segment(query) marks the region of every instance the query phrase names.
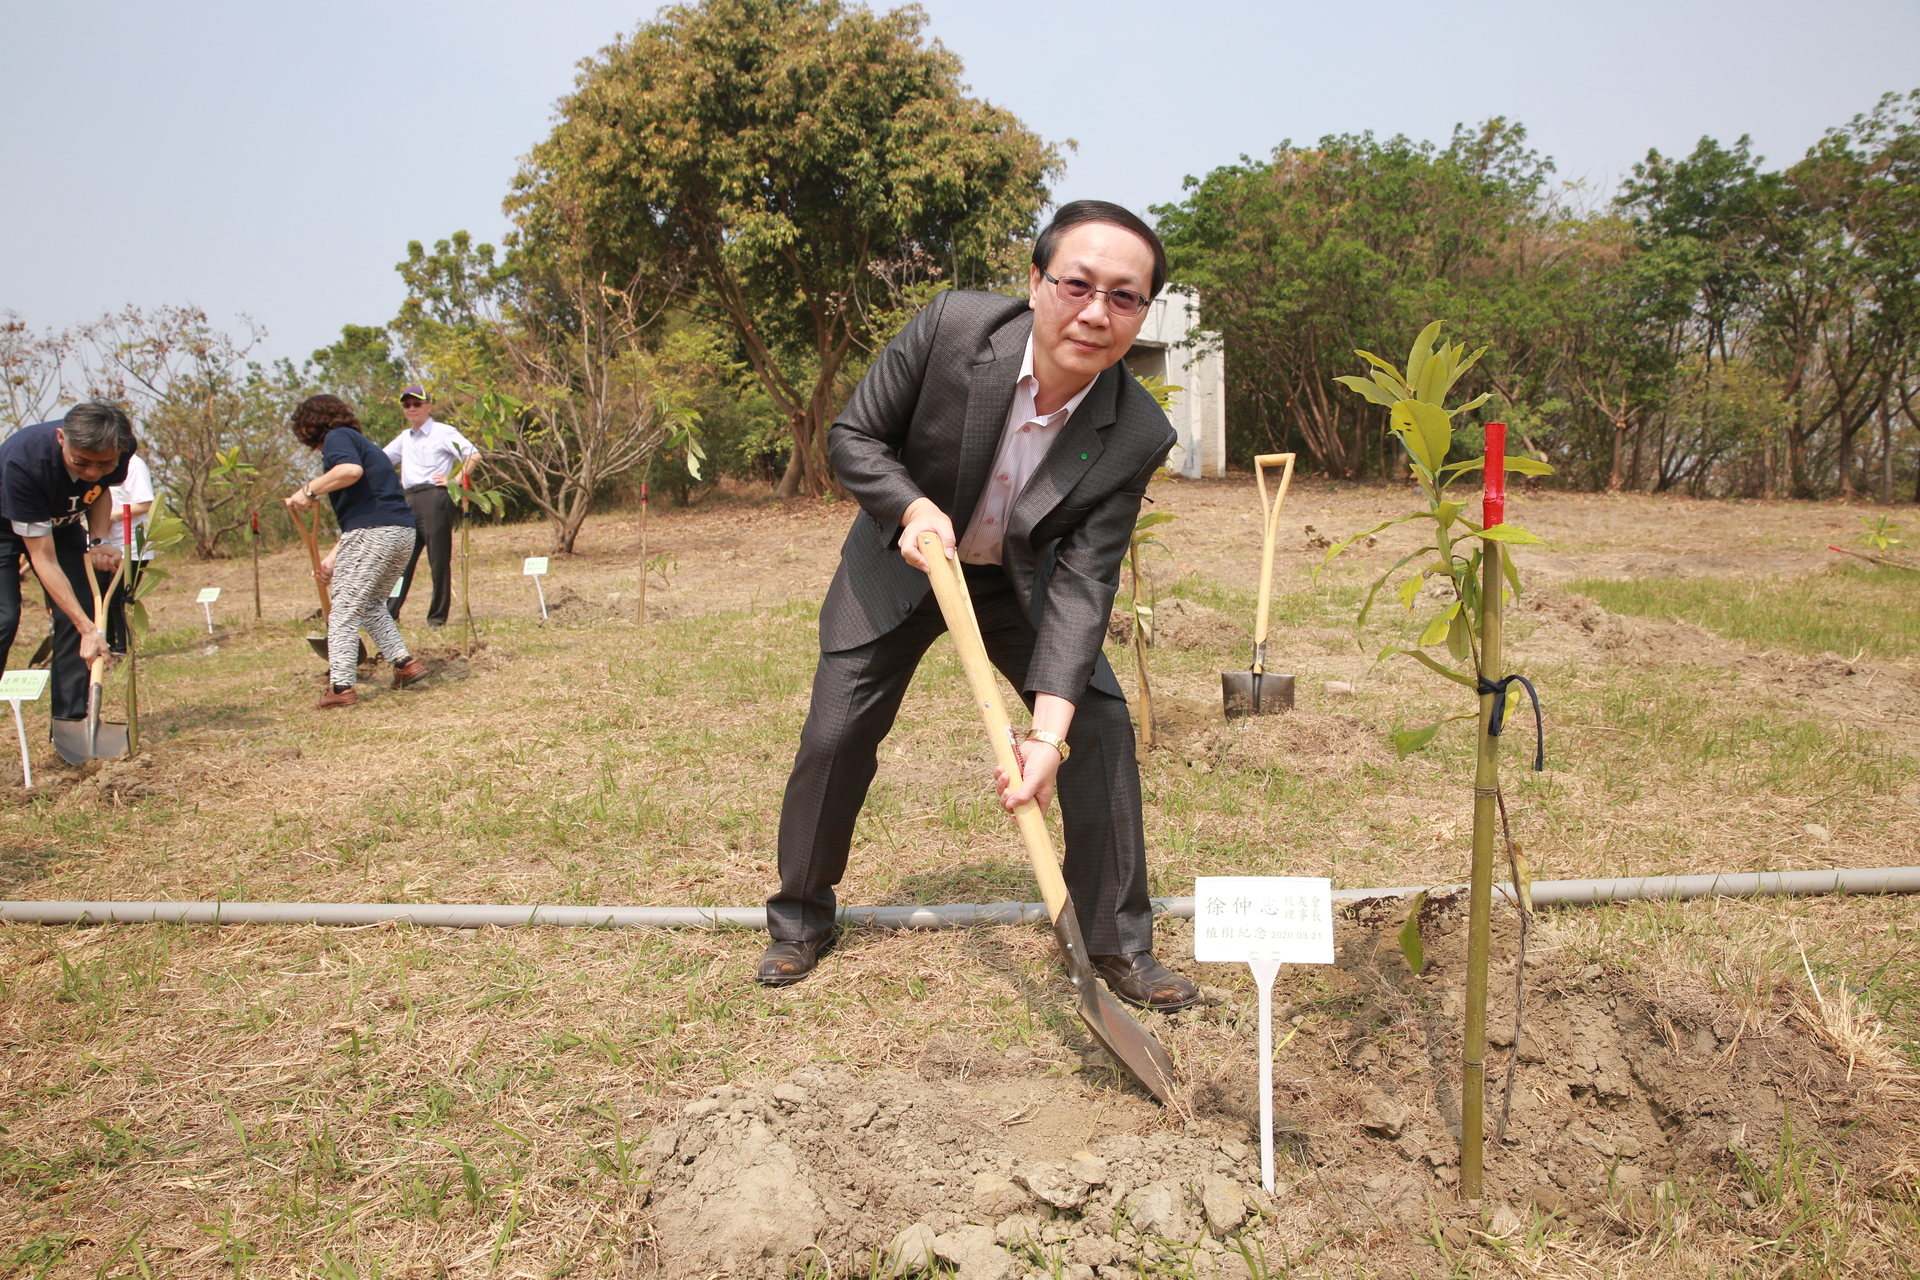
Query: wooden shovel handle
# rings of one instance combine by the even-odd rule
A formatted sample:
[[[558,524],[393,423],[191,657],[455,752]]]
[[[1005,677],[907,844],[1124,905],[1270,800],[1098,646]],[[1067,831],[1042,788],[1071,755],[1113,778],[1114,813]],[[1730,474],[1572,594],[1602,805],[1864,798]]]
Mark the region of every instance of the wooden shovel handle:
[[[90,586],[94,609],[95,629],[104,633],[106,625],[106,603],[118,587],[127,567],[127,555],[123,554],[103,598],[89,553],[84,557],[85,575]],[[90,663],[90,683],[103,684],[106,659],[104,654]]]
[[[313,578],[324,619],[330,619],[330,596],[325,584],[320,580],[321,558],[318,550],[316,533],[302,517],[301,512],[289,508],[296,526],[299,530],[309,552]],[[317,527],[317,510],[312,521]]]
[[[1292,477],[1296,456],[1293,452],[1255,456],[1254,463],[1262,510],[1263,524],[1263,549],[1254,640],[1256,648],[1255,671],[1262,670],[1262,651],[1268,632],[1273,565],[1279,516]],[[1265,469],[1269,466],[1281,466],[1283,470],[1276,495],[1270,505],[1268,501]]]
[[[959,562],[947,557],[939,535],[929,530],[920,537],[919,550],[929,565],[930,582],[956,646],[977,708],[981,714],[997,764],[1009,778],[1024,776],[1015,751],[1014,738],[1006,706],[985,649]],[[1067,891],[1039,805],[1030,800],[1018,806],[1014,815],[1032,863],[1033,871],[1050,918],[1057,919],[1067,900]]]

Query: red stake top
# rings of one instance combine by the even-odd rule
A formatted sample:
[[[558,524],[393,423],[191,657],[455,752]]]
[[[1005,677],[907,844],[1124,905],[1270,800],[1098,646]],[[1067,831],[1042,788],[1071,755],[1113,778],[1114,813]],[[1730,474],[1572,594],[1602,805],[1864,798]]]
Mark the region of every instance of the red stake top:
[[[648,501],[648,486],[646,482],[642,482],[641,501],[643,506],[647,505]]]
[[[256,510],[251,513],[251,531],[257,537],[259,530],[259,522],[258,511]]]
[[[1504,465],[1506,448],[1506,423],[1490,422],[1485,425],[1485,454],[1483,508],[1483,527],[1490,527],[1504,524],[1506,492]]]

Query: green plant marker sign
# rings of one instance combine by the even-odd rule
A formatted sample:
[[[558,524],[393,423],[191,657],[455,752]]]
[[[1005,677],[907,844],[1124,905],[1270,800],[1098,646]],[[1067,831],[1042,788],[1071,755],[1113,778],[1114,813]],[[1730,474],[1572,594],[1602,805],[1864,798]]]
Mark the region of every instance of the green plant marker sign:
[[[0,696],[11,704],[20,746],[24,788],[32,788],[32,780],[28,745],[20,703],[39,699],[46,689],[50,675],[49,670],[21,669],[4,672],[0,677]]]
[[[396,580],[389,593],[389,599],[397,599],[401,594],[405,579],[403,574],[402,578]]]
[[[534,579],[539,600],[543,619],[549,617],[540,578],[548,572],[549,558],[544,556],[526,558],[523,565],[523,576],[530,576]]]
[[[1206,963],[1247,963],[1253,974],[1260,996],[1259,1028],[1262,1174],[1264,1188],[1270,1195],[1274,1189],[1271,1010],[1273,985],[1281,964],[1332,964],[1334,960],[1331,881],[1321,877],[1200,877],[1196,879],[1194,927],[1195,960]]]
[[[211,604],[217,601],[220,597],[222,588],[218,587],[208,587],[200,590],[195,601],[202,604],[206,614],[207,629],[210,636],[214,633],[214,626],[211,614]]]

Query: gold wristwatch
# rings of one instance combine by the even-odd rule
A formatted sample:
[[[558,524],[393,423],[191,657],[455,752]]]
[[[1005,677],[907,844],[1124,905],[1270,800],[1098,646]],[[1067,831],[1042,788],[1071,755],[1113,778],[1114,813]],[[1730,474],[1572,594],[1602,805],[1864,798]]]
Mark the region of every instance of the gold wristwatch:
[[[1064,763],[1070,754],[1070,747],[1063,737],[1054,733],[1038,730],[1030,730],[1026,737],[1025,741],[1036,741],[1054,748]]]

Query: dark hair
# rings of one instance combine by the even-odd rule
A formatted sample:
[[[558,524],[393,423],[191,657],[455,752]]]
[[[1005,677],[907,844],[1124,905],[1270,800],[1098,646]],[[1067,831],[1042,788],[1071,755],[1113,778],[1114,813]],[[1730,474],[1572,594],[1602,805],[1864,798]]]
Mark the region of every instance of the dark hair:
[[[351,407],[339,397],[329,394],[320,394],[308,398],[297,407],[291,419],[291,428],[296,438],[309,448],[319,449],[329,431],[342,427],[363,430]]]
[[[123,455],[134,452],[136,444],[131,421],[123,409],[106,401],[94,399],[76,405],[63,416],[62,433],[67,443],[76,449],[88,452],[102,452],[112,449]]]
[[[1156,233],[1140,218],[1122,206],[1100,200],[1077,200],[1061,206],[1033,244],[1032,264],[1044,270],[1049,269],[1061,236],[1075,227],[1090,223],[1105,223],[1117,226],[1136,235],[1150,247],[1153,259],[1153,271],[1149,301],[1158,297],[1165,284],[1168,271],[1165,250]]]

